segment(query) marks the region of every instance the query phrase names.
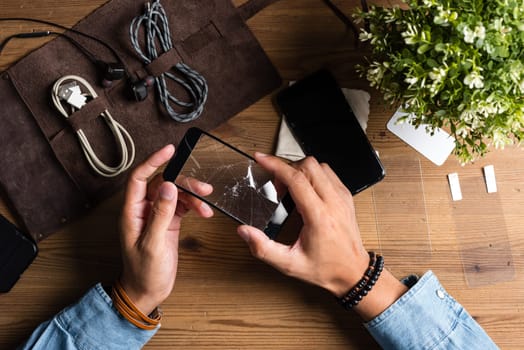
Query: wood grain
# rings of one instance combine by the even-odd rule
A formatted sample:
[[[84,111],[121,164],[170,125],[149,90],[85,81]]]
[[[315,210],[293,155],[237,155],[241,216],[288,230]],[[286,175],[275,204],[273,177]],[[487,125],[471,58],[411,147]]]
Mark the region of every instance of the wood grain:
[[[466,307],[502,349],[521,349],[524,342],[523,322],[524,292],[524,236],[522,227],[524,198],[524,160],[522,149],[514,147],[492,152],[473,164],[462,166],[452,156],[442,167],[436,167],[386,130],[385,125],[393,111],[382,103],[381,96],[355,74],[354,65],[364,60],[365,49],[354,49],[352,35],[319,0],[282,0],[269,7],[249,21],[249,25],[285,80],[294,80],[320,67],[330,67],[344,87],[367,89],[372,94],[368,136],[380,154],[409,156],[420,160],[420,176],[401,179],[406,183],[412,182],[422,187],[431,249],[426,258],[416,264],[393,258],[388,266],[397,277],[433,269],[450,293]],[[354,314],[343,312],[326,292],[286,277],[252,258],[245,246],[235,234],[235,223],[220,214],[206,222],[190,215],[184,223],[181,239],[179,270],[175,290],[163,306],[165,317],[162,328],[145,348],[152,349],[369,349],[378,348]],[[120,268],[117,219],[122,199],[119,194],[41,243],[39,256],[10,293],[0,296],[0,349],[12,348],[25,339],[37,325],[80,297],[88,287],[99,281],[109,283],[118,275]],[[489,227],[497,227],[497,220],[505,220],[505,236],[510,247],[514,274],[511,280],[472,288],[467,285],[462,264],[460,235],[467,223],[485,237],[484,215],[479,215],[479,206],[494,205]],[[214,133],[249,153],[256,151],[272,152],[280,120],[269,95],[216,129]],[[105,1],[5,0],[0,3],[0,16],[16,16],[35,17],[72,25],[101,5]],[[446,176],[449,172],[458,172],[462,180],[482,178],[481,167],[487,164],[494,164],[499,188],[498,200],[473,204],[471,209],[461,208],[459,218],[450,197]],[[363,238],[368,249],[380,250],[380,236],[388,233],[378,231],[373,191],[368,190],[354,197]],[[11,42],[0,58],[0,69],[5,69],[29,52],[45,43],[45,38]],[[0,24],[0,39],[17,32],[44,29],[40,26],[11,22]],[[349,15],[359,2],[337,0],[337,4]],[[398,212],[399,227],[392,228],[391,235],[402,235],[402,212]],[[13,220],[5,201],[0,203],[0,211]],[[378,4],[392,5],[391,1],[374,1]],[[397,185],[389,189],[394,196]],[[389,214],[396,214],[393,206]]]

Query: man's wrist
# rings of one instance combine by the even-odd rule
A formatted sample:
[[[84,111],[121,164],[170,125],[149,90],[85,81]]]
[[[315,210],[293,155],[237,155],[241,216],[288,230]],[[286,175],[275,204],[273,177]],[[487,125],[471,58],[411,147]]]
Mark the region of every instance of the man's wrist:
[[[159,326],[162,316],[157,306],[145,314],[142,310],[150,310],[148,309],[142,309],[137,305],[135,303],[124,289],[121,283],[117,280],[113,286],[111,296],[114,306],[124,318],[137,327],[144,330],[153,330]]]
[[[375,286],[368,294],[354,309],[365,321],[370,321],[382,313],[399,299],[403,294],[407,292],[408,288],[391,274],[388,270],[384,269],[383,273],[377,281]]]
[[[341,265],[337,266],[329,282],[322,287],[332,293],[335,297],[340,298],[350,291],[360,280],[368,267],[370,259],[368,254],[365,252],[357,259],[352,259],[350,266]]]
[[[373,288],[380,277],[384,267],[384,258],[374,252],[369,252],[369,259],[370,257],[369,265],[365,272],[357,284],[350,289],[346,294],[339,298],[339,301],[345,309],[349,310],[358,305],[363,298],[366,297]]]
[[[123,278],[120,281],[122,289],[123,289],[132,302],[143,314],[148,315],[152,313],[160,304],[160,302],[156,301],[161,299],[153,296],[138,292]]]
[[[327,283],[322,286],[336,296],[339,300],[343,301],[343,305],[348,309],[353,308],[364,320],[368,321],[374,318],[383,312],[404,294],[409,289],[405,285],[395,278],[387,269],[383,269],[383,258],[378,259],[377,255],[371,252],[357,259],[352,259],[353,264],[350,266],[345,266],[341,265],[336,268],[341,270],[335,272],[332,279]]]

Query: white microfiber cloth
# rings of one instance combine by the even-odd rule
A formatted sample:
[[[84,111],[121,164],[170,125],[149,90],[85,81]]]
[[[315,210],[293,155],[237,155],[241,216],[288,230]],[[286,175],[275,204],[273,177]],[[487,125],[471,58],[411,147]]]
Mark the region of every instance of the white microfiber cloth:
[[[275,154],[280,157],[293,161],[297,161],[305,157],[305,155],[297,142],[291,132],[284,117],[282,119],[277,142]],[[366,91],[360,90],[342,88],[342,90],[344,95],[355,115],[364,132],[366,132],[369,113],[369,107],[370,95]]]

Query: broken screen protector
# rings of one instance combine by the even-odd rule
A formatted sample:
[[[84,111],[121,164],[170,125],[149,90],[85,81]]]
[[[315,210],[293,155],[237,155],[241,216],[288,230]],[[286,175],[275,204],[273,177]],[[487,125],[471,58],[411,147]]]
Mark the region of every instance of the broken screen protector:
[[[201,198],[208,203],[241,223],[253,226],[265,231],[269,224],[281,224],[287,216],[287,212],[281,203],[275,187],[272,181],[272,175],[261,167],[252,158],[230,146],[208,135],[202,133],[195,145],[191,145],[192,150],[180,171],[175,183],[187,191],[192,192],[188,185],[186,178],[193,178],[213,186],[213,193]]]

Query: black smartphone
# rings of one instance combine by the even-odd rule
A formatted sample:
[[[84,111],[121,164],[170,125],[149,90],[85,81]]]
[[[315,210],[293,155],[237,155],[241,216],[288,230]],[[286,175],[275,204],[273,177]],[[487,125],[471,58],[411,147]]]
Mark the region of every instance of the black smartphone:
[[[35,258],[38,252],[36,244],[9,221],[0,214],[0,292],[5,293],[11,290],[22,274]]]
[[[355,194],[382,180],[385,175],[384,169],[376,153],[360,125],[334,77],[328,70],[320,70],[288,87],[279,92],[276,97],[276,103],[289,127],[306,155],[315,157],[318,161],[327,163],[351,192]]]
[[[265,232],[270,238],[274,238],[292,209],[293,205],[289,195],[278,193],[273,181],[272,175],[261,167],[252,157],[208,133],[196,128],[189,128],[177,148],[175,154],[164,171],[163,176],[165,180],[174,182],[180,188],[202,200],[240,223],[254,226]],[[191,183],[193,179],[212,185],[213,189],[212,193],[206,196],[200,196],[192,190]]]

